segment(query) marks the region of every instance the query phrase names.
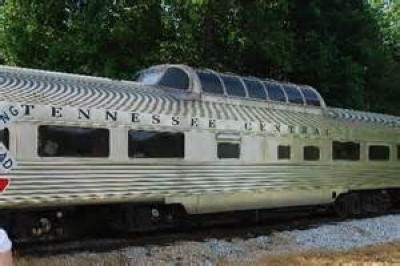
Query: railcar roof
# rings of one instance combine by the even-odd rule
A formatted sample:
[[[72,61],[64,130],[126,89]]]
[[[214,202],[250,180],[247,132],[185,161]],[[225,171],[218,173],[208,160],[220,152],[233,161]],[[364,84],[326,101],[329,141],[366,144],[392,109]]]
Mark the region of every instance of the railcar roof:
[[[156,65],[138,72],[135,79],[144,84],[152,85],[157,84],[181,89],[208,95],[223,97],[229,97],[241,99],[272,102],[282,104],[314,107],[321,108],[326,108],[324,100],[317,90],[308,85],[300,85],[287,82],[281,82],[270,79],[263,79],[250,76],[241,76],[231,73],[221,73],[208,69],[197,69],[184,65],[175,65],[168,64],[164,65]]]
[[[261,120],[287,124],[290,121],[307,125],[316,125],[320,123],[322,118],[319,114],[293,112],[290,108],[282,109],[276,109],[267,107],[246,105],[241,106],[234,104],[219,102],[218,103],[204,102],[199,106],[194,102],[189,103],[181,94],[159,86],[149,86],[130,81],[122,81],[103,78],[30,69],[6,66],[0,66],[0,99],[4,101],[31,104],[59,106],[70,106],[114,110],[145,112],[155,112],[173,115],[185,114],[197,115],[219,119],[246,120],[250,121]],[[395,126],[400,126],[400,117],[356,111],[334,108],[327,108],[324,112],[325,117],[336,120]],[[196,110],[191,110],[191,106]]]
[[[176,101],[180,96],[161,89],[156,86],[148,86],[130,81],[119,81],[106,78],[102,78],[71,74],[53,72],[4,66],[0,66],[0,95],[3,100],[13,102],[19,102],[37,104],[43,104],[63,106],[65,105],[86,107],[89,108],[133,110],[137,103],[147,103],[151,101],[163,102],[167,100]]]
[[[376,124],[380,125],[395,126],[400,127],[400,117],[393,116],[389,115],[374,113],[352,110],[337,108],[329,108],[326,114],[334,119],[341,120],[345,120],[355,122],[362,122]]]

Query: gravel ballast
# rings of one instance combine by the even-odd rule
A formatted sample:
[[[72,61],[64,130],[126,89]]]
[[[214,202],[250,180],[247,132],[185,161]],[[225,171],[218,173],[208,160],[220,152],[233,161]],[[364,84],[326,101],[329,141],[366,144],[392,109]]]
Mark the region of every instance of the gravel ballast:
[[[400,215],[388,215],[380,217],[347,221],[317,226],[303,230],[281,231],[268,235],[245,239],[207,239],[203,241],[183,241],[164,246],[135,246],[104,254],[98,256],[115,256],[126,265],[215,265],[219,262],[251,262],[263,257],[284,252],[309,251],[342,251],[372,245],[400,241]],[[83,253],[71,256],[66,256],[68,261],[84,260],[95,255],[91,253]]]

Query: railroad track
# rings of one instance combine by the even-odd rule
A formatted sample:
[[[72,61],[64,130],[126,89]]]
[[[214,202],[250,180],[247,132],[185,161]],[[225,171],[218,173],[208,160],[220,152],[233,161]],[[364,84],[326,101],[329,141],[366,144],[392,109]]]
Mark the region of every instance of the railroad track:
[[[299,230],[308,229],[325,224],[333,224],[344,221],[347,219],[338,217],[331,212],[304,213],[277,214],[271,217],[258,223],[252,223],[252,222],[235,224],[210,226],[203,225],[192,227],[187,227],[180,230],[175,229],[171,230],[165,230],[143,233],[124,233],[112,231],[106,232],[101,232],[101,236],[92,235],[59,240],[49,240],[45,241],[41,239],[34,241],[14,240],[14,249],[19,256],[31,256],[44,257],[52,255],[65,254],[73,254],[81,252],[94,252],[92,253],[105,252],[121,249],[131,246],[142,246],[155,245],[164,246],[181,241],[204,241],[211,238],[230,240],[236,238],[246,239],[260,236],[271,235],[272,233],[290,230]],[[381,215],[400,214],[400,210],[391,210],[386,213]],[[376,215],[367,217],[376,217]]]

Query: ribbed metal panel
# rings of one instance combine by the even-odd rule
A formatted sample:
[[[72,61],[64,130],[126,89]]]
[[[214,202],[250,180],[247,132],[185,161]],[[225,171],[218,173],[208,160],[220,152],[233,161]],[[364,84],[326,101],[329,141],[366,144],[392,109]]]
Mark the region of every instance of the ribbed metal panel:
[[[101,164],[79,163],[29,163],[23,162],[11,174],[12,184],[8,191],[0,195],[0,206],[15,205],[28,206],[33,204],[54,203],[71,200],[82,202],[86,201],[109,202],[124,198],[133,200],[148,196],[161,199],[166,196],[189,195],[204,193],[214,193],[240,191],[313,190],[348,188],[371,188],[399,186],[399,178],[400,168],[396,166],[386,167],[360,167],[305,165],[236,165],[229,164],[209,165],[184,164],[174,165],[169,164],[163,165]]]

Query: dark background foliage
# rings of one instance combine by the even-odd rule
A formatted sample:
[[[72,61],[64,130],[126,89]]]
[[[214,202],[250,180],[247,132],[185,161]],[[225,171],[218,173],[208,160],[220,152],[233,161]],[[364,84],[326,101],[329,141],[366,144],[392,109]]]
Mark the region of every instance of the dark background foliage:
[[[394,1],[336,0],[327,1],[316,0],[162,0],[7,0],[0,8],[0,63],[27,67],[118,78],[130,79],[136,71],[154,64],[167,63],[185,63],[193,66],[294,82],[313,86],[320,91],[329,105],[334,106],[389,113],[400,115],[400,5]]]

